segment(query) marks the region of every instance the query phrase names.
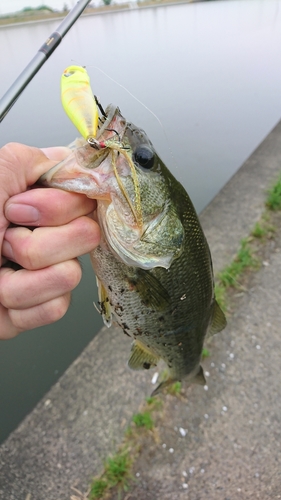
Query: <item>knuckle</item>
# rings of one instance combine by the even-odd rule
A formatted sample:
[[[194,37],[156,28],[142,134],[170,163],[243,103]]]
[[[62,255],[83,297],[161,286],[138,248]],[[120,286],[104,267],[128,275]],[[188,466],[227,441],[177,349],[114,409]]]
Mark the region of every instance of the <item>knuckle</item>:
[[[28,329],[29,329],[28,325],[29,324],[25,325],[25,311],[21,310],[12,309],[8,309],[8,312],[10,320],[17,332],[22,332]]]
[[[79,283],[82,277],[82,273],[80,265],[76,258],[72,260],[66,261],[56,265],[50,267],[50,287],[61,290],[62,294],[68,292],[74,289]]]
[[[69,306],[71,296],[69,292],[43,305],[42,317],[41,320],[45,322],[41,324],[45,324],[52,323],[57,321],[63,317],[67,311]]]
[[[40,258],[40,254],[39,250],[36,245],[34,245],[33,239],[30,237],[23,241],[20,249],[19,250],[19,261],[20,263],[25,269],[32,270],[39,268]]]
[[[7,340],[12,338],[16,336],[16,335],[21,332],[16,328],[14,326],[10,319],[9,314],[7,309],[0,304],[0,340]]]
[[[81,267],[77,259],[72,260],[64,263],[65,270],[63,276],[64,281],[65,279],[65,289],[69,291],[73,290],[79,283],[81,279],[82,275],[82,272]]]
[[[10,277],[13,272],[3,272],[3,270],[1,270],[0,281],[0,304],[2,304],[5,308],[9,308],[13,302],[14,289],[11,285],[11,281]]]
[[[79,235],[87,248],[91,249],[95,248],[98,244],[100,239],[100,230],[98,224],[93,220],[90,217],[84,216],[78,219],[79,223],[78,232],[79,230]]]

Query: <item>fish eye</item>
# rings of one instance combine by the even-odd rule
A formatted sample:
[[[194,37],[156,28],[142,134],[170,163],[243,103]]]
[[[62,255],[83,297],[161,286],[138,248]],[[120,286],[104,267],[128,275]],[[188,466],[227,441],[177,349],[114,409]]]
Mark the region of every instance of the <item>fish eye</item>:
[[[150,169],[153,167],[154,163],[154,153],[149,147],[145,145],[142,145],[137,147],[133,154],[133,159],[137,164],[146,169]]]

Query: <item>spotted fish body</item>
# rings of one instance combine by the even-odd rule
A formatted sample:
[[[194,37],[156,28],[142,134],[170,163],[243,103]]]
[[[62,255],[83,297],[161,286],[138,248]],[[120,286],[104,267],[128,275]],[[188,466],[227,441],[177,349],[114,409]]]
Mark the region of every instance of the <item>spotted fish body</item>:
[[[169,377],[154,391],[157,392],[167,385],[184,378],[204,384],[204,377],[200,362],[205,337],[223,329],[227,322],[215,299],[211,257],[208,245],[191,200],[182,185],[176,180],[157,155],[150,141],[144,132],[125,120],[117,107],[109,106],[100,121],[94,147],[86,143],[41,178],[42,184],[85,194],[97,200],[97,219],[100,225],[102,236],[100,245],[90,254],[99,289],[99,306],[106,325],[110,326],[112,320],[122,328],[125,334],[134,340],[128,365],[133,369],[148,369],[156,365],[161,358],[169,368]]]

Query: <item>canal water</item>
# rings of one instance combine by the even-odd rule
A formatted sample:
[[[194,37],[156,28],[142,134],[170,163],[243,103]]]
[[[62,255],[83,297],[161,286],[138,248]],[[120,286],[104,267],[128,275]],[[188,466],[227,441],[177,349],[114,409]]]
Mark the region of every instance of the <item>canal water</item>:
[[[77,134],[76,130],[65,115],[60,102],[59,82],[62,71],[70,64],[85,65],[90,75],[93,89],[104,106],[111,102],[118,104],[125,117],[146,130],[163,160],[188,191],[198,211],[205,207],[280,119],[281,115],[281,0],[227,0],[223,1],[171,5],[85,16],[76,23],[55,52],[21,96],[0,126],[0,146],[12,141],[41,146],[69,144]],[[72,304],[66,316],[56,324],[21,334],[18,338],[0,344],[0,440],[5,438],[30,410],[94,336],[103,323],[93,306],[93,301],[97,300],[95,280],[87,257],[82,257],[83,280],[73,295]],[[46,21],[0,28],[1,64],[0,95],[4,93],[46,39],[58,27],[59,21]]]

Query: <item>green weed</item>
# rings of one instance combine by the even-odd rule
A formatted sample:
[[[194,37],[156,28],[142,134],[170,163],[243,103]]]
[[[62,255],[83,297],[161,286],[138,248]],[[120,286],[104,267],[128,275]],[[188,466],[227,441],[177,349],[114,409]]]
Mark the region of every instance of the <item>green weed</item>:
[[[145,412],[133,415],[132,419],[136,426],[139,427],[144,427],[149,430],[150,430],[154,427],[154,423],[150,413],[149,411],[145,411]]]
[[[111,458],[108,458],[105,465],[105,474],[110,486],[113,487],[117,485],[122,486],[123,489],[127,489],[128,480],[131,474],[129,473],[132,461],[129,455],[129,452],[123,450],[122,452],[117,454]]]
[[[146,402],[148,406],[150,411],[159,410],[161,409],[163,405],[163,401],[159,398],[154,396],[151,396],[146,398]]]
[[[225,313],[226,309],[227,311],[226,287],[220,283],[216,283],[215,286],[215,296],[218,303],[221,308]]]
[[[251,233],[255,238],[263,238],[267,233],[267,229],[260,224],[260,222],[257,222],[254,227]]]
[[[276,229],[270,222],[269,212],[267,210],[262,216],[260,220],[256,223],[252,231],[251,230],[251,234],[253,237],[258,239],[271,238],[276,230]]]
[[[227,309],[226,296],[226,289],[224,285],[221,284],[223,283],[218,282],[216,283],[215,284],[215,292],[216,300],[223,312],[224,310],[224,313]]]
[[[107,459],[104,465],[104,471],[101,477],[94,479],[91,486],[89,497],[90,500],[100,499],[104,497],[105,493],[110,489],[116,486],[120,489],[127,491],[129,482],[131,478],[131,473],[132,459],[130,456],[129,451],[123,448],[120,452],[116,453],[113,457]]]
[[[222,285],[226,288],[231,286],[236,287],[238,284],[237,279],[242,273],[246,268],[252,268],[257,266],[257,260],[253,257],[251,249],[249,245],[248,239],[243,239],[239,250],[236,256],[229,266],[226,267],[219,275],[219,279]]]
[[[130,424],[126,429],[125,432],[125,437],[130,439],[132,436],[133,438],[134,432],[132,428]]]
[[[281,175],[280,175],[277,181],[268,192],[268,194],[266,202],[267,207],[271,210],[281,210]]]
[[[92,484],[90,492],[89,497],[91,500],[98,499],[102,498],[104,494],[108,487],[108,484],[106,480],[104,479],[95,479]]]
[[[170,394],[175,396],[180,394],[182,386],[181,382],[180,381],[176,381],[176,382],[169,386],[168,385],[167,392]]]
[[[202,351],[202,359],[204,359],[210,356],[210,351],[208,349],[204,347]]]

